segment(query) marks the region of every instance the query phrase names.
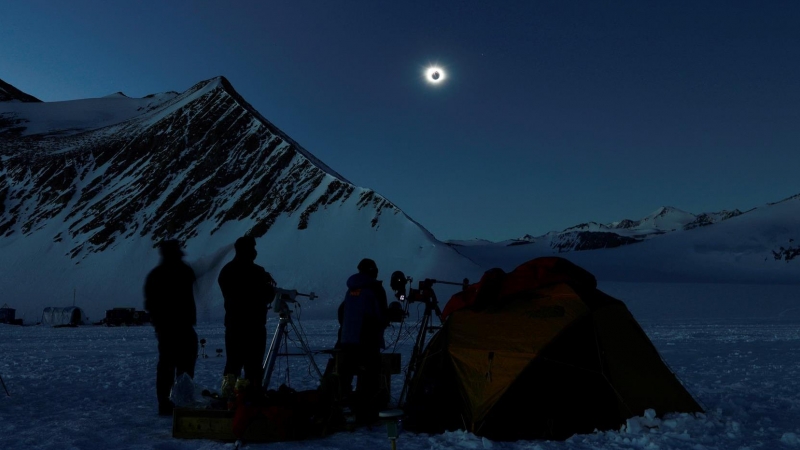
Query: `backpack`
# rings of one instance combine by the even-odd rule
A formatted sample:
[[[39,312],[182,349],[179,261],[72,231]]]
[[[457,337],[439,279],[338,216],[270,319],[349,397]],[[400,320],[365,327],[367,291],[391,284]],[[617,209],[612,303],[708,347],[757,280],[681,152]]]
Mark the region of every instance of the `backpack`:
[[[341,344],[358,344],[368,346],[376,345],[383,346],[383,331],[381,314],[377,298],[373,289],[367,285],[348,290],[343,303],[343,308]]]

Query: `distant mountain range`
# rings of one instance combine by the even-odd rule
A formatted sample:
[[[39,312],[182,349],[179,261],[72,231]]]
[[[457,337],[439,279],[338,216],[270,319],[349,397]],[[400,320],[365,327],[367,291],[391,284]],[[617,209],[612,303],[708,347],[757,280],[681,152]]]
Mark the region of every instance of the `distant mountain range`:
[[[524,245],[544,241],[554,250],[560,253],[574,251],[592,250],[617,247],[636,243],[679,230],[689,230],[714,224],[744,214],[739,210],[694,214],[668,206],[659,208],[649,215],[638,220],[625,219],[607,224],[592,222],[583,223],[558,231],[554,231],[538,237],[527,234],[521,237],[496,243],[480,239],[469,241],[446,241],[452,246],[491,245],[496,244],[508,246]]]
[[[528,235],[495,243],[479,239],[464,241],[449,241],[448,245],[485,267],[500,267],[508,270],[525,261],[539,256],[560,256],[582,265],[601,279],[621,281],[670,281],[770,283],[800,284],[800,194],[742,212],[738,210],[694,214],[670,207],[662,207],[640,220],[623,220],[606,224],[588,222],[540,236]]]
[[[245,232],[258,238],[259,263],[271,271],[282,287],[315,292],[322,298],[308,307],[328,313],[340,300],[345,280],[362,257],[375,258],[385,281],[393,270],[402,270],[416,279],[475,280],[490,266],[509,268],[535,256],[558,255],[583,263],[601,279],[642,280],[689,280],[767,282],[799,282],[800,199],[795,197],[746,212],[736,210],[695,215],[673,208],[661,208],[645,218],[604,224],[589,222],[538,237],[527,236],[502,242],[474,241],[441,242],[397,206],[373,190],[354,185],[276,127],[242,98],[223,76],[198,83],[182,93],[171,91],[133,99],[119,92],[104,97],[60,102],[43,102],[0,80],[0,289],[2,302],[35,316],[44,306],[83,305],[94,319],[114,306],[140,306],[142,279],[158,261],[155,244],[166,237],[184,240],[188,260],[198,274],[198,300],[201,319],[221,316],[221,295],[215,283],[219,269],[233,256],[232,243]],[[672,270],[682,258],[688,270]],[[698,260],[697,254],[716,256]]]

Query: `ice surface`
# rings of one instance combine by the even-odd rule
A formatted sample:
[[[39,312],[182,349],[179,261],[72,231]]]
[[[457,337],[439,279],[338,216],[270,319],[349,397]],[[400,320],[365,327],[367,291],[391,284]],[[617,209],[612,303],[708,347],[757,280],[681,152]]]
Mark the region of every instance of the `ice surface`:
[[[649,410],[643,417],[630,418],[620,429],[575,436],[563,442],[493,442],[461,430],[433,436],[402,431],[397,443],[397,449],[500,449],[504,450],[595,449],[753,449],[796,448],[800,442],[800,319],[783,317],[753,319],[742,318],[641,320],[643,327],[669,366],[706,410],[705,415],[671,414],[659,419]],[[171,437],[171,418],[158,417],[155,391],[156,341],[151,327],[85,327],[56,329],[38,326],[23,327],[0,325],[0,371],[12,397],[0,397],[0,434],[3,450],[32,449],[153,449],[231,449],[231,444],[200,440],[176,440]],[[390,449],[385,427],[374,427],[312,441],[247,445],[254,449]],[[219,324],[202,324],[197,329],[199,337],[207,340],[206,348],[209,358],[198,359],[194,389],[218,389],[225,358],[216,356],[215,348],[224,348],[224,328]],[[287,382],[297,389],[310,389],[317,385],[306,361],[295,357],[289,361],[279,359],[273,377],[275,383]],[[329,348],[335,340],[337,325],[333,320],[300,319],[312,349]],[[408,337],[390,328],[386,340],[402,354],[406,365],[409,349]],[[395,400],[402,386],[401,376],[393,376],[392,381]],[[270,336],[277,323],[272,315],[267,326]],[[317,354],[317,363],[324,367],[327,355]],[[723,305],[725,291],[714,300]],[[653,298],[651,305],[670,300]]]

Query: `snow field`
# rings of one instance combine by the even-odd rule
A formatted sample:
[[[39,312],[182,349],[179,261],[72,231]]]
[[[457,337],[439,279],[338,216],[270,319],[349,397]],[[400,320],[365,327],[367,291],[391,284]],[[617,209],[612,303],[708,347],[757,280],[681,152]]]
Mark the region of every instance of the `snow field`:
[[[800,344],[800,320],[794,319],[748,319],[645,321],[641,323],[662,356],[707,412],[699,415],[671,414],[659,419],[649,411],[642,417],[631,418],[621,429],[575,436],[563,442],[493,442],[460,430],[432,436],[403,431],[397,443],[398,449],[641,449],[767,449],[800,447]],[[200,440],[178,440],[171,438],[171,420],[156,414],[155,386],[156,342],[151,327],[88,327],[54,329],[39,326],[23,327],[0,325],[0,372],[12,396],[0,398],[0,440],[2,449],[230,449],[233,444]],[[301,442],[249,444],[248,448],[293,449],[367,449],[390,448],[383,426]],[[198,359],[195,378],[196,389],[218,389],[225,357],[216,357],[216,348],[224,348],[224,328],[218,324],[201,324],[197,328],[199,338],[206,338],[206,358]],[[337,325],[334,320],[299,320],[313,349],[329,348],[335,340]],[[291,358],[289,374],[290,385],[298,390],[314,388],[315,380],[305,359]],[[272,380],[285,381],[286,362],[279,359]],[[392,376],[394,394],[396,398],[402,385],[402,375]],[[404,365],[408,363],[409,345],[400,344]],[[268,335],[273,333],[277,321],[270,315]],[[387,342],[392,343],[398,330],[387,331]],[[316,355],[322,371],[327,355]]]

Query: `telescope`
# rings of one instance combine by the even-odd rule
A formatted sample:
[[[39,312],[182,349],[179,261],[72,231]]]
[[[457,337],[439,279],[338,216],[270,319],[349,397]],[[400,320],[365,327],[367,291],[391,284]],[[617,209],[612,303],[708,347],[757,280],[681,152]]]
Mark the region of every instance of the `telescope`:
[[[434,303],[436,298],[432,288],[435,283],[461,286],[464,291],[469,285],[469,280],[465,277],[461,283],[455,282],[439,280],[429,278],[419,281],[417,290],[411,287],[406,295],[406,284],[413,281],[412,277],[408,277],[401,271],[394,271],[390,280],[390,286],[395,293],[395,297],[401,301],[405,301],[409,303],[418,302],[422,302],[427,304]]]
[[[413,281],[411,277],[407,277],[402,271],[396,271],[392,273],[390,280],[390,285],[391,289],[395,292],[395,297],[400,301],[406,301],[406,284]]]
[[[312,300],[317,298],[314,292],[307,293],[301,293],[293,289],[275,288],[275,297],[269,306],[278,313],[279,323],[268,348],[262,367],[264,371],[262,382],[262,386],[265,391],[269,388],[271,378],[278,356],[305,356],[321,380],[322,374],[317,365],[303,333],[296,326],[291,317],[292,311],[288,304],[297,303],[296,297],[307,297]],[[281,348],[289,341],[289,327],[294,332],[296,341],[302,347],[302,353],[288,353],[288,348],[281,352]]]
[[[407,277],[402,271],[395,271],[391,277],[390,285],[399,301],[405,302],[405,307],[402,312],[407,317],[410,304],[417,302],[424,303],[425,309],[419,323],[419,329],[412,352],[410,361],[407,367],[405,379],[398,403],[399,407],[403,405],[413,374],[417,372],[421,363],[421,355],[426,343],[426,335],[442,327],[431,324],[433,313],[438,317],[441,325],[441,313],[436,295],[433,289],[434,283],[460,286],[464,292],[469,286],[469,281],[466,277],[460,283],[429,278],[419,281],[417,289],[409,288],[407,295],[405,285],[413,281],[411,277]]]
[[[296,299],[298,296],[303,297],[308,297],[311,301],[319,297],[313,292],[307,293],[301,293],[293,289],[289,289],[275,288],[275,295],[269,306],[273,310],[278,312],[281,317],[290,313],[289,306],[290,303],[297,303]]]

